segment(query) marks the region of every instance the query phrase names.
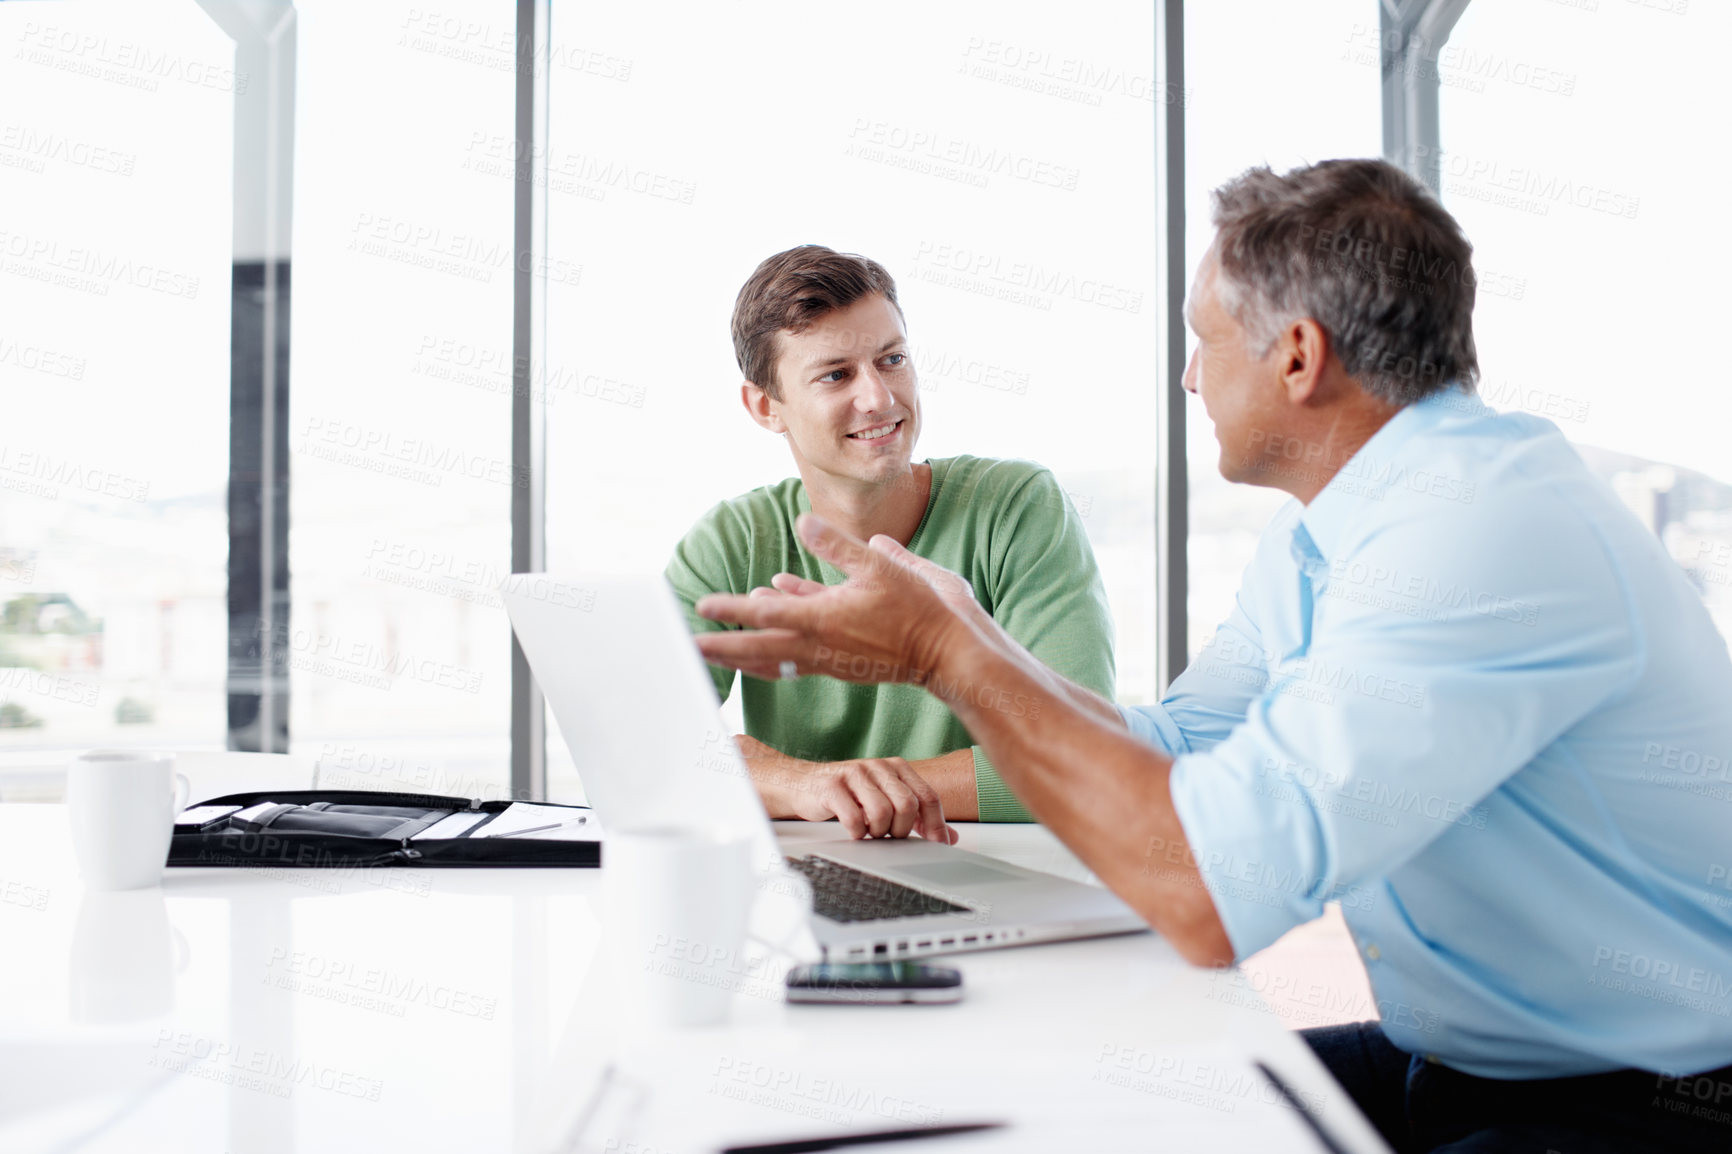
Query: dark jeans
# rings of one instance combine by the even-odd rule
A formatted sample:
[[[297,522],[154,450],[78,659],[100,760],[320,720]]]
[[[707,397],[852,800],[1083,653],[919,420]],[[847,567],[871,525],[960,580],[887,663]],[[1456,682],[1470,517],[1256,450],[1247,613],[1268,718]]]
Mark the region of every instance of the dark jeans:
[[[1312,1049],[1397,1153],[1444,1152],[1455,1154],[1641,1154],[1676,1152],[1732,1152],[1732,1066],[1678,1079],[1636,1069],[1573,1077],[1517,1081],[1486,1079],[1462,1073],[1395,1048],[1375,1021],[1300,1031]]]

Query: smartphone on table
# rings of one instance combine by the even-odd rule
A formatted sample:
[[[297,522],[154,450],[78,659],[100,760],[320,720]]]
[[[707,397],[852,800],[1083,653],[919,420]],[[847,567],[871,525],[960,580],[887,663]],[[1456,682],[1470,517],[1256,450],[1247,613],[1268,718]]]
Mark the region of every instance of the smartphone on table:
[[[962,975],[957,969],[911,962],[830,964],[798,965],[787,976],[787,1000],[791,1003],[814,1004],[938,1004],[959,1002],[962,996]]]

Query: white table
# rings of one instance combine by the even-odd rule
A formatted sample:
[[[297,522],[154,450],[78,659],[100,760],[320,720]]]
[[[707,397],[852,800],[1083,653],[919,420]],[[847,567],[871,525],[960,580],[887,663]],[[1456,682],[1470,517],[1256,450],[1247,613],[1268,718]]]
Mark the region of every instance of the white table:
[[[1020,1150],[1315,1151],[1323,1149],[1248,1063],[1261,1057],[1310,1101],[1349,1151],[1385,1149],[1299,1040],[1229,980],[1190,968],[1153,933],[959,956],[967,999],[951,1007],[789,1007],[774,983],[744,975],[730,1026],[654,1034],[616,1028],[595,910],[600,874],[592,870],[170,870],[159,892],[87,896],[76,879],[62,807],[0,804],[0,1150],[265,1154],[375,1150],[670,1153],[725,1145],[938,1122],[1007,1120],[1009,1130],[887,1147],[904,1153]],[[1044,828],[963,825],[963,846],[1057,873],[1088,876]],[[799,839],[837,837],[838,827],[782,823]]]

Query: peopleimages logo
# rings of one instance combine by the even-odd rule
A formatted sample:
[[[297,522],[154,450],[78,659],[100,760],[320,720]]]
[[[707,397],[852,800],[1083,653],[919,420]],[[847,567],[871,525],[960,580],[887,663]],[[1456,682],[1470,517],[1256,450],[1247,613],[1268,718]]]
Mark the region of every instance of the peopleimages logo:
[[[1428,695],[1426,686],[1315,655],[1279,662],[1274,654],[1255,645],[1239,635],[1222,630],[1207,644],[1203,656],[1215,658],[1215,662],[1201,667],[1205,673],[1250,685],[1260,685],[1274,678],[1270,691],[1331,705],[1340,691],[1416,709],[1424,709]]]
[[[1651,985],[1663,985],[1677,990],[1722,1000],[1732,998],[1732,983],[1725,975],[1670,959],[1658,958],[1637,952],[1601,945],[1595,947],[1592,965],[1597,969],[1603,967],[1613,974],[1626,976]],[[1614,981],[1603,979],[1596,981],[1590,976],[1590,983],[1615,989],[1624,987]],[[1723,1004],[1715,1012],[1726,1014],[1732,1011],[1732,1006]]]
[[[383,968],[303,951],[293,951],[274,946],[266,964],[266,982],[282,989],[375,1010],[402,1017],[406,1006],[415,1003],[430,1009],[491,1021],[497,1011],[498,999]]]
[[[393,430],[359,426],[343,421],[312,417],[304,421],[302,452],[319,459],[426,484],[439,485],[446,476],[457,476],[521,489],[528,487],[528,468],[469,451],[459,446],[399,435]]]
[[[255,640],[274,667],[285,666],[375,688],[387,689],[399,678],[442,688],[449,688],[473,694],[481,691],[484,674],[479,670],[383,647],[367,640],[351,640],[338,635],[280,624],[272,625],[261,620],[255,627]]]
[[[108,36],[54,25],[43,25],[27,20],[18,38],[22,44],[15,58],[55,69],[107,80],[145,91],[156,92],[162,81],[176,81],[197,87],[245,96],[249,76],[234,69],[193,59],[178,53]]]
[[[307,1059],[253,1046],[238,1045],[201,1035],[164,1028],[159,1029],[149,1065],[173,1072],[258,1091],[278,1097],[289,1098],[297,1087],[307,1087],[375,1102],[381,1098],[383,1081]]]
[[[7,366],[70,380],[81,381],[85,375],[86,359],[41,346],[0,337],[0,366]]]
[[[0,154],[11,153],[22,159],[31,171],[42,172],[49,161],[98,172],[124,176],[132,176],[137,160],[136,154],[123,152],[52,132],[40,132],[27,125],[7,124],[0,127]]]
[[[921,265],[926,280],[1000,297],[1013,303],[1036,304],[1050,311],[1052,300],[1062,298],[1115,311],[1138,313],[1143,302],[1143,293],[1070,272],[1021,261],[1008,261],[999,255],[967,247],[926,240],[919,241],[912,262]]]
[[[62,487],[72,491],[138,502],[148,500],[150,482],[33,450],[20,451],[0,444],[0,487],[55,499],[59,496]]]
[[[7,259],[6,271],[27,279],[106,297],[112,285],[123,285],[186,300],[197,299],[201,280],[184,272],[85,246],[62,246],[58,240],[16,232],[0,231],[0,255]]]
[[[1467,504],[1475,500],[1476,488],[1475,483],[1451,475],[1421,468],[1411,468],[1405,464],[1391,460],[1381,460],[1361,452],[1353,456],[1340,470],[1342,475],[1353,477],[1378,489],[1395,488]]]
[[[988,146],[926,126],[911,126],[858,116],[850,133],[849,153],[869,160],[885,161],[903,155],[917,162],[954,167],[965,176],[979,179],[964,181],[984,187],[991,176],[1002,176],[1036,185],[1074,192],[1080,178],[1080,169],[1044,158],[1036,157],[999,145]]]
[[[1696,750],[1658,742],[1647,742],[1644,747],[1643,764],[1657,764],[1662,769],[1676,772],[1686,775],[1732,781],[1732,757],[1704,754]]]
[[[1402,570],[1398,567],[1361,561],[1351,558],[1336,558],[1331,562],[1329,577],[1332,592],[1340,585],[1352,586],[1445,610],[1469,612],[1529,626],[1537,624],[1538,605],[1532,602],[1504,596],[1482,588],[1476,589],[1461,580],[1442,581],[1432,576]]]
[[[1172,85],[1160,83],[1147,73],[1139,73],[1099,61],[1061,55],[1043,46],[1033,47],[1010,41],[973,36],[967,42],[958,72],[1098,107],[1104,96],[1121,97],[1140,102],[1170,104],[1183,101],[1189,96]]]
[[[815,1076],[806,1071],[768,1065],[748,1059],[721,1056],[711,1074],[711,1093],[789,1112],[819,1117],[840,1124],[851,1124],[861,1116],[873,1116],[913,1125],[930,1126],[943,1121],[944,1109],[892,1095],[883,1094],[871,1088],[828,1077]]]

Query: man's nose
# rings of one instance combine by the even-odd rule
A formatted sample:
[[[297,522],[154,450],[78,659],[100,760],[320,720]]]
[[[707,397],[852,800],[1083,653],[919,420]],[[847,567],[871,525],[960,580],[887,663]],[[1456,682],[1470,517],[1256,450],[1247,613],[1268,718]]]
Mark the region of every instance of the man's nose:
[[[855,391],[855,404],[857,409],[864,412],[878,412],[887,410],[894,405],[895,400],[878,369],[874,366],[865,368],[858,377],[858,385]]]
[[[1194,395],[1198,393],[1198,377],[1199,373],[1198,362],[1199,353],[1194,351],[1188,363],[1182,378],[1182,386],[1188,392]]]

